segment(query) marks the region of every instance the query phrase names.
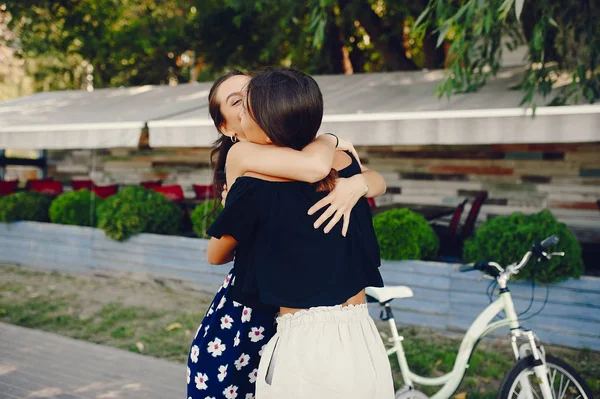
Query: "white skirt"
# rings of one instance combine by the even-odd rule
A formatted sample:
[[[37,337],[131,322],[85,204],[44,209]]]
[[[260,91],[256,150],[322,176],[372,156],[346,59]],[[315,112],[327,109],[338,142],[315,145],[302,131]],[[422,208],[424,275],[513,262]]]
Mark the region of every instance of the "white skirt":
[[[368,313],[366,304],[351,306],[315,307],[277,318],[277,332],[265,347],[260,361],[256,386],[256,399],[394,399],[394,389],[390,364],[382,341],[375,325]]]

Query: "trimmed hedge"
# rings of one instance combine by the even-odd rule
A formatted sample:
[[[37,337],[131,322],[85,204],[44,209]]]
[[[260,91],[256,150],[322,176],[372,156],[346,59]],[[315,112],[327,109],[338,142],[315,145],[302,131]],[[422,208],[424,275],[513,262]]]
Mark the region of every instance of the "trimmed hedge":
[[[205,201],[196,206],[190,216],[192,223],[193,229],[196,235],[201,238],[208,238],[206,231],[208,228],[215,220],[223,208],[224,207],[220,204],[215,212],[213,212],[214,208],[214,201],[208,200],[210,201]]]
[[[381,257],[386,260],[430,259],[436,256],[439,248],[439,240],[434,231],[423,216],[408,209],[393,209],[377,215],[373,218],[373,223],[379,244]]]
[[[105,200],[98,210],[98,227],[104,230],[108,237],[121,241],[140,233],[148,233],[170,235],[175,235],[181,233],[184,213],[178,205],[170,201],[163,195],[152,190],[147,190],[141,187],[130,186],[120,190],[118,194],[112,196]]]
[[[552,283],[562,281],[568,278],[579,278],[584,270],[581,246],[573,233],[568,230],[565,224],[557,221],[548,209],[535,214],[527,215],[517,212],[508,217],[499,217],[489,220],[477,230],[475,236],[465,242],[463,254],[464,259],[469,262],[484,261],[494,261],[503,266],[519,261],[534,243],[542,240],[552,235],[557,235],[560,239],[559,243],[548,249],[553,252],[565,252],[565,257],[555,257],[550,261],[536,262],[533,258],[514,278],[521,280],[530,280],[534,279],[542,283]]]
[[[83,226],[97,226],[97,210],[104,201],[103,199],[86,189],[81,190],[65,193],[57,197],[52,203],[49,210],[49,216],[51,222],[59,224]]]
[[[0,197],[0,222],[10,223],[14,221],[28,221],[49,222],[48,211],[53,199],[49,196],[38,192],[19,192],[8,196]]]

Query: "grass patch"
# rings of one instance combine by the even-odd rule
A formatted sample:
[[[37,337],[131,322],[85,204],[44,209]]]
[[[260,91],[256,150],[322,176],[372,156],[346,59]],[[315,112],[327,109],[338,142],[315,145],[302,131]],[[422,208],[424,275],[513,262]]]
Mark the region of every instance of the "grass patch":
[[[0,321],[56,333],[74,338],[115,347],[185,364],[192,339],[207,307],[206,299],[189,290],[151,282],[136,282],[132,280],[103,277],[88,278],[60,273],[50,273],[0,265]],[[501,344],[484,342],[476,350],[471,359],[469,368],[457,392],[466,394],[468,399],[491,399],[496,397],[500,382],[515,362],[507,340]],[[441,376],[452,369],[460,343],[459,339],[416,327],[403,328],[405,352],[412,371],[423,376]],[[576,368],[587,381],[594,395],[600,397],[600,356],[598,352],[551,346],[546,346],[547,352],[561,358]],[[395,356],[390,359],[396,382],[401,386],[401,376]],[[428,395],[435,394],[437,387],[416,387]],[[136,305],[125,303],[141,296],[148,299],[135,301]],[[380,330],[388,333],[387,326]]]

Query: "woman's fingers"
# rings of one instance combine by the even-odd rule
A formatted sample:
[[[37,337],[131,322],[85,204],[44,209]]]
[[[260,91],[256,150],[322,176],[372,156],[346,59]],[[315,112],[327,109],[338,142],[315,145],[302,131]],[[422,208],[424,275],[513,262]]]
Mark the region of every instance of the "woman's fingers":
[[[348,151],[352,153],[352,154],[360,165],[361,165],[360,157],[359,156],[354,146],[350,140],[346,139],[341,139],[340,137],[340,141],[338,146],[338,150]]]
[[[222,201],[221,199],[221,203],[224,207],[225,206],[227,194],[227,187],[225,184],[223,187],[223,191],[221,193]]]
[[[340,212],[339,209],[331,219],[325,228],[324,231],[326,234],[330,232],[333,228],[339,221],[342,217],[343,216],[343,212]]]
[[[314,224],[314,228],[316,229],[318,228],[333,215],[336,211],[336,210],[333,206],[329,206],[325,211],[317,220]]]
[[[346,236],[348,231],[351,213],[352,212],[346,212],[343,217],[343,221],[342,234],[345,238]]]
[[[323,198],[313,205],[308,211],[308,215],[312,215],[325,206],[330,204],[331,203],[331,199],[330,195],[327,195],[327,196]]]

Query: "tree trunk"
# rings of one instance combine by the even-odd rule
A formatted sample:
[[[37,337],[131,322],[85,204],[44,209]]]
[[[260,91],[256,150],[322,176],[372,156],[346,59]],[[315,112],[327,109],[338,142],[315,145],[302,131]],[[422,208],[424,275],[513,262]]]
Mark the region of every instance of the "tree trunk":
[[[347,75],[355,73],[348,50],[345,44],[345,39],[342,28],[340,27],[338,23],[341,18],[336,18],[332,10],[329,11],[329,21],[331,21],[328,25],[328,36],[329,40],[327,40],[331,59],[333,63],[333,73],[339,74],[342,73]]]
[[[406,56],[404,44],[404,39],[402,36],[394,35],[391,28],[385,25],[383,20],[375,13],[368,2],[359,0],[357,18],[370,37],[375,47],[382,55],[388,70],[417,70],[418,68],[414,62]]]
[[[444,67],[445,56],[445,52],[443,46],[436,47],[437,39],[435,35],[431,29],[428,29],[423,40],[423,46],[422,50],[424,53],[424,67],[428,69],[438,69]]]

